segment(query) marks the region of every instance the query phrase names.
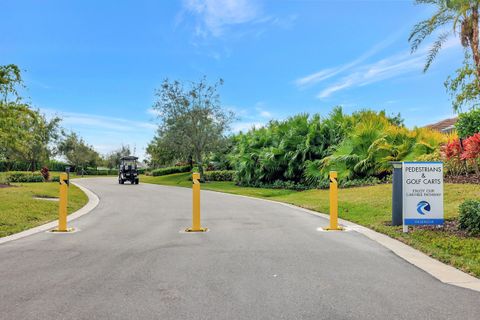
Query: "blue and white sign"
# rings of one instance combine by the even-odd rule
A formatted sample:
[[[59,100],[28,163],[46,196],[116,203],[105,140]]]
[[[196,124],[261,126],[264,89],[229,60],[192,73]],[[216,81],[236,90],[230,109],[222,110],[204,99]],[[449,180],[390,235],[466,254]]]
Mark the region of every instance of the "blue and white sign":
[[[443,162],[403,162],[403,215],[404,225],[440,225],[444,223],[443,190]]]

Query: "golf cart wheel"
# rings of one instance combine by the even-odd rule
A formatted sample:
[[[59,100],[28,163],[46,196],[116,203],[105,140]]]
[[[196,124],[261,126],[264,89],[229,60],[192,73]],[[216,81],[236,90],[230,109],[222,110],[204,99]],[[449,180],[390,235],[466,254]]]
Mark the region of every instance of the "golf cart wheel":
[[[124,184],[124,180],[123,179],[119,179],[119,184]]]
[[[139,179],[136,179],[135,181],[135,185],[136,183],[138,186],[139,182]]]

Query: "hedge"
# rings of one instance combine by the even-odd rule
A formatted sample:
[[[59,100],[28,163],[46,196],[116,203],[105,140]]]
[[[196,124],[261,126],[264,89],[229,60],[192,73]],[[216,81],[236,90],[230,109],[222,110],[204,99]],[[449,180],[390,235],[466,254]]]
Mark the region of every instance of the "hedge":
[[[30,171],[32,166],[30,162],[18,161],[8,161],[2,160],[0,163],[0,172],[6,172],[8,167],[11,171]],[[69,164],[61,162],[54,160],[42,162],[36,164],[37,171],[43,167],[47,167],[51,171],[55,171],[60,172],[65,171],[65,167]]]
[[[37,173],[32,173],[13,172],[7,174],[5,180],[8,183],[16,183],[35,182],[44,182],[44,179],[42,175]],[[59,181],[59,177],[53,177],[49,180],[53,182],[57,182]]]
[[[220,170],[218,171],[208,171],[204,172],[204,179],[207,181],[233,181],[235,176],[235,171],[231,170]]]
[[[307,184],[299,182],[289,181],[277,180],[272,183],[268,183],[258,182],[248,184],[239,182],[237,183],[239,186],[246,187],[267,188],[272,189],[288,189],[300,191],[312,189],[328,189],[330,184],[329,180],[322,180],[316,184]],[[339,188],[347,188],[365,186],[370,186],[390,182],[391,180],[391,176],[388,176],[381,180],[375,177],[370,177],[362,179],[346,180],[348,179],[339,180],[338,185]]]
[[[161,176],[170,174],[179,173],[189,172],[191,169],[191,167],[189,166],[177,166],[175,167],[170,167],[155,169],[151,171],[151,175],[154,176]]]

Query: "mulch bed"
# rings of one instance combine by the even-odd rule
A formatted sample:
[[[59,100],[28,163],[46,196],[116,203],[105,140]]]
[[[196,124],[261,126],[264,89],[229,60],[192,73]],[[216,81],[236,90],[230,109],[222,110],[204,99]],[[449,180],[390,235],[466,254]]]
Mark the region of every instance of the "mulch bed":
[[[468,175],[452,176],[448,176],[443,180],[447,183],[467,184],[480,184],[480,175],[470,174]]]
[[[445,220],[443,226],[432,226],[428,225],[420,226],[409,226],[410,231],[423,230],[428,230],[436,232],[444,232],[449,234],[449,235],[466,238],[480,238],[480,235],[476,236],[469,235],[466,231],[459,228],[459,223],[457,219],[448,219],[450,220]],[[384,225],[391,226],[391,222],[385,220]]]
[[[450,220],[445,220],[443,226],[416,226],[412,228],[413,230],[417,229],[418,230],[424,230],[441,231],[446,232],[452,235],[454,235],[458,237],[468,237],[470,238],[475,237],[468,234],[466,231],[459,228],[459,223],[457,219],[454,219]]]
[[[6,184],[0,184],[0,189],[3,188],[14,187],[12,185]]]

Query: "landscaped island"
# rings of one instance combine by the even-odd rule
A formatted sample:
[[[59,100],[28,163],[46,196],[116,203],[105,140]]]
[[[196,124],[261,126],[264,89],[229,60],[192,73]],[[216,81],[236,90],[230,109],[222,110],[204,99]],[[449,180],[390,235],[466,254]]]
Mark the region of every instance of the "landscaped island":
[[[58,206],[59,186],[59,182],[32,182],[28,183],[22,183],[0,184],[0,237],[4,237],[16,233],[35,227],[54,220],[58,218]],[[88,197],[75,185],[71,184],[69,188],[68,203],[68,213],[72,213],[84,206],[88,201]]]

